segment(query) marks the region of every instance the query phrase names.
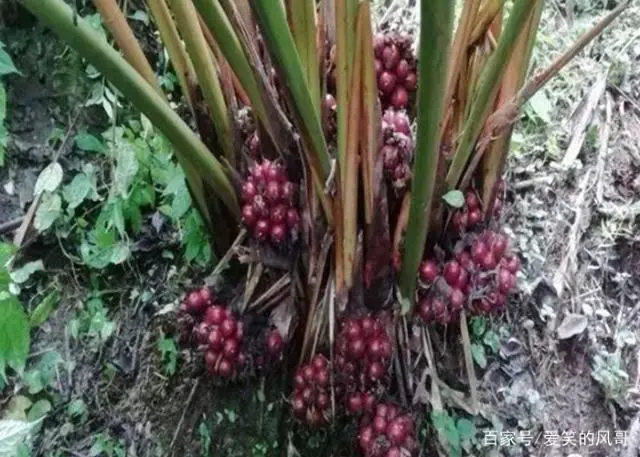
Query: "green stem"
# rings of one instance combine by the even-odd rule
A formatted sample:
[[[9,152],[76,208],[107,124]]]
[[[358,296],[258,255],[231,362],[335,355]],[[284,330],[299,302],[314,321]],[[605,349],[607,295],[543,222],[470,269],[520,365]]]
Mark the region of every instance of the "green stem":
[[[411,205],[404,249],[402,269],[400,275],[400,290],[404,298],[413,303],[419,265],[421,261],[428,232],[429,216],[431,210],[437,171],[438,160],[440,155],[439,146],[440,123],[442,119],[447,72],[447,62],[452,32],[455,3],[450,0],[421,0],[421,20],[419,62],[418,109],[418,125],[415,162],[413,172]]]
[[[72,9],[61,0],[20,0],[25,7],[51,28],[75,50],[100,71],[128,99],[153,122],[156,127],[170,140],[176,149],[176,154],[179,158],[195,165],[202,173],[229,210],[238,218],[240,213],[235,191],[221,164],[186,124],[139,74],[89,25],[81,18],[74,19],[75,15]]]

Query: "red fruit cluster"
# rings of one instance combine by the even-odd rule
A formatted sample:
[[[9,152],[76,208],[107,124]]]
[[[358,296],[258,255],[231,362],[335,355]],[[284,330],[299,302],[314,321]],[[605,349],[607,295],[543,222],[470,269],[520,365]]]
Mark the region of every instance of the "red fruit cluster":
[[[412,49],[412,38],[406,35],[388,34],[379,34],[375,36],[374,48],[376,73],[381,102],[383,109],[390,107],[400,110],[408,107],[411,95],[415,92],[417,84],[416,61]]]
[[[246,180],[242,185],[242,219],[245,225],[252,230],[256,239],[262,242],[270,240],[274,245],[280,245],[284,243],[289,235],[293,237],[298,231],[300,220],[299,214],[294,205],[296,192],[294,184],[288,178],[285,168],[279,164],[264,159],[261,163],[257,163],[251,168],[250,173]]]
[[[339,381],[348,390],[365,391],[383,380],[388,370],[389,361],[392,354],[391,340],[381,319],[370,316],[348,318],[344,323],[336,339],[335,358],[336,370],[340,377]]]
[[[465,202],[463,207],[453,213],[451,221],[451,227],[454,232],[463,232],[472,230],[478,227],[484,220],[484,214],[480,200],[474,190],[468,190],[465,195]],[[505,188],[504,180],[500,180],[498,184],[498,188],[493,210],[493,215],[498,216],[501,212],[503,201],[502,201]]]
[[[506,235],[486,230],[472,239],[471,243],[456,253],[455,257],[442,265],[434,259],[427,259],[421,265],[419,273],[422,298],[418,306],[418,314],[426,323],[437,322],[443,324],[450,323],[457,319],[460,311],[467,305],[472,313],[489,312],[503,307],[506,301],[506,295],[514,289],[516,282],[516,275],[520,266],[517,256],[508,252],[508,239]]]
[[[300,420],[311,426],[319,426],[327,423],[330,416],[330,377],[329,364],[326,358],[322,354],[317,354],[310,362],[299,367],[294,377],[294,391],[291,401],[291,405],[294,416]]]
[[[408,414],[403,414],[396,405],[380,403],[375,408],[375,413],[372,419],[365,421],[361,424],[358,436],[359,449],[365,457],[407,457],[415,455],[419,449],[415,435],[415,426],[413,418]]]
[[[281,358],[285,345],[284,339],[281,334],[278,330],[274,328],[268,332],[265,343],[266,351],[267,355],[273,360],[278,360]]]
[[[411,163],[413,155],[414,147],[411,130],[411,123],[407,114],[403,111],[398,111],[391,109],[387,109],[382,117],[382,124],[381,128],[383,135],[383,144],[380,152],[382,155],[385,174],[393,183],[396,188],[405,188],[409,181],[411,176]]]
[[[191,315],[194,321],[193,336],[199,348],[205,355],[205,365],[208,371],[224,378],[230,378],[237,372],[238,368],[244,364],[246,356],[243,352],[243,324],[237,320],[226,306],[216,302],[215,296],[211,290],[206,286],[188,293],[181,306],[181,310]]]

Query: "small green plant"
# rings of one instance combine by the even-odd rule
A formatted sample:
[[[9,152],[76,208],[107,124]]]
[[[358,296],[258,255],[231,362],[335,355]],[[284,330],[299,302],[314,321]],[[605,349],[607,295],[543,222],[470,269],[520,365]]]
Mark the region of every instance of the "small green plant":
[[[103,294],[99,291],[93,291],[90,295],[83,308],[69,323],[67,327],[70,336],[75,339],[83,338],[87,338],[97,346],[106,342],[113,332],[115,328],[115,323],[109,318],[107,309],[102,298]]]
[[[627,391],[629,376],[625,369],[619,353],[608,353],[604,351],[595,355],[593,359],[592,376],[601,386],[607,398],[614,401],[621,401]]]
[[[7,143],[8,143],[9,135],[4,124],[7,113],[7,97],[6,90],[2,81],[2,77],[9,74],[19,74],[19,72],[8,53],[4,49],[4,44],[0,41],[0,168],[4,165]]]
[[[164,373],[170,376],[175,374],[179,354],[177,346],[173,339],[162,334],[156,344],[156,348],[160,353],[163,364]]]
[[[211,450],[212,440],[210,428],[207,424],[206,418],[203,418],[198,427],[198,434],[200,441],[200,457],[211,457]]]
[[[89,452],[89,457],[126,457],[126,452],[124,440],[114,438],[108,433],[100,433],[95,436],[93,444]]]
[[[500,339],[497,333],[490,328],[489,329],[487,317],[475,317],[470,320],[471,336],[471,350],[474,360],[481,368],[485,368],[487,365],[487,351],[491,354],[497,354],[500,346]]]
[[[439,412],[433,412],[431,415],[431,420],[433,427],[437,430],[440,437],[444,438],[449,449],[447,449],[449,457],[458,457],[462,456],[462,450],[469,452],[476,441],[476,429],[474,424],[470,419],[459,417],[453,414],[449,414],[446,410]]]

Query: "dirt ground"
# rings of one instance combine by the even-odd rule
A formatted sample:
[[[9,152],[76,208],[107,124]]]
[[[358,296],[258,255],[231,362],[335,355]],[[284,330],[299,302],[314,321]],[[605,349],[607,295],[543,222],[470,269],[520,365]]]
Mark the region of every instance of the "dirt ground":
[[[640,7],[632,6],[623,17],[571,64],[527,107],[515,134],[506,179],[508,190],[504,222],[523,261],[517,297],[513,298],[505,315],[491,318],[490,327],[500,336],[498,352],[488,355],[485,369],[475,368],[480,385],[481,412],[474,419],[476,434],[464,456],[532,456],[629,457],[638,455],[640,440],[640,324],[640,34]],[[128,266],[103,273],[100,283],[112,286],[102,293],[115,331],[104,344],[69,337],[68,324],[84,308],[82,304],[93,291],[93,273],[82,269],[60,251],[65,243],[58,237],[31,237],[26,257],[41,257],[64,296],[55,312],[36,333],[32,354],[55,350],[63,356],[54,387],[46,393],[55,400],[36,441],[32,456],[192,456],[340,455],[352,455],[344,441],[353,430],[343,423],[323,432],[307,433],[288,420],[287,405],[281,393],[287,381],[276,375],[231,386],[217,386],[204,376],[188,351],[180,351],[176,375],[166,376],[157,347],[158,337],[174,332],[173,316],[182,290],[208,273],[160,256],[158,250],[136,254]],[[54,89],[38,67],[23,67],[24,77],[8,77],[10,143],[6,166],[0,170],[0,228],[23,215],[29,205],[36,178],[55,152],[49,142],[54,126],[73,132],[105,122],[89,108],[77,120],[72,116],[75,100]],[[534,58],[534,68],[544,67],[584,30],[613,6],[611,1],[548,1]],[[398,0],[397,7],[379,14],[391,28],[415,29],[415,10]],[[0,392],[0,410],[7,409],[25,386],[19,383]],[[80,420],[69,415],[69,405],[80,398],[86,405],[86,415]],[[459,418],[466,414],[460,403],[444,395],[449,412]],[[446,344],[435,344],[438,358],[455,358]],[[80,160],[67,148],[59,152],[68,165]],[[108,436],[112,447],[95,451],[97,440]],[[2,33],[0,39],[22,39],[20,34]],[[16,59],[18,65],[28,65],[29,56]],[[433,447],[426,443],[422,455],[429,456]],[[58,45],[56,57],[65,56],[64,46]],[[574,4],[574,14],[566,14],[566,4]],[[8,227],[2,235],[8,238],[13,234]],[[425,431],[433,437],[433,428],[427,425]]]

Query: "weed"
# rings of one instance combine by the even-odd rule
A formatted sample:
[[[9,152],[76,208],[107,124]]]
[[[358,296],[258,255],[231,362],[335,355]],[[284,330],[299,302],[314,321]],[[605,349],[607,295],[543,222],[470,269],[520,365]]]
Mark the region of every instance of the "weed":
[[[156,348],[160,353],[163,364],[164,373],[170,376],[175,374],[179,354],[177,346],[173,339],[162,334],[161,335],[156,344]]]
[[[431,412],[431,421],[434,428],[438,431],[439,435],[445,439],[448,446],[448,455],[451,457],[457,457],[461,456],[463,450],[469,452],[474,444],[476,444],[476,429],[474,424],[470,419],[458,417],[454,414],[450,414],[445,411],[440,412]]]
[[[500,339],[497,333],[488,327],[488,320],[484,317],[475,317],[470,320],[472,342],[471,349],[474,360],[481,368],[485,368],[487,365],[487,350],[491,354],[497,354],[500,346]]]
[[[89,452],[89,457],[125,457],[126,453],[124,441],[121,439],[116,439],[107,433],[100,433],[95,436],[93,444]]]

